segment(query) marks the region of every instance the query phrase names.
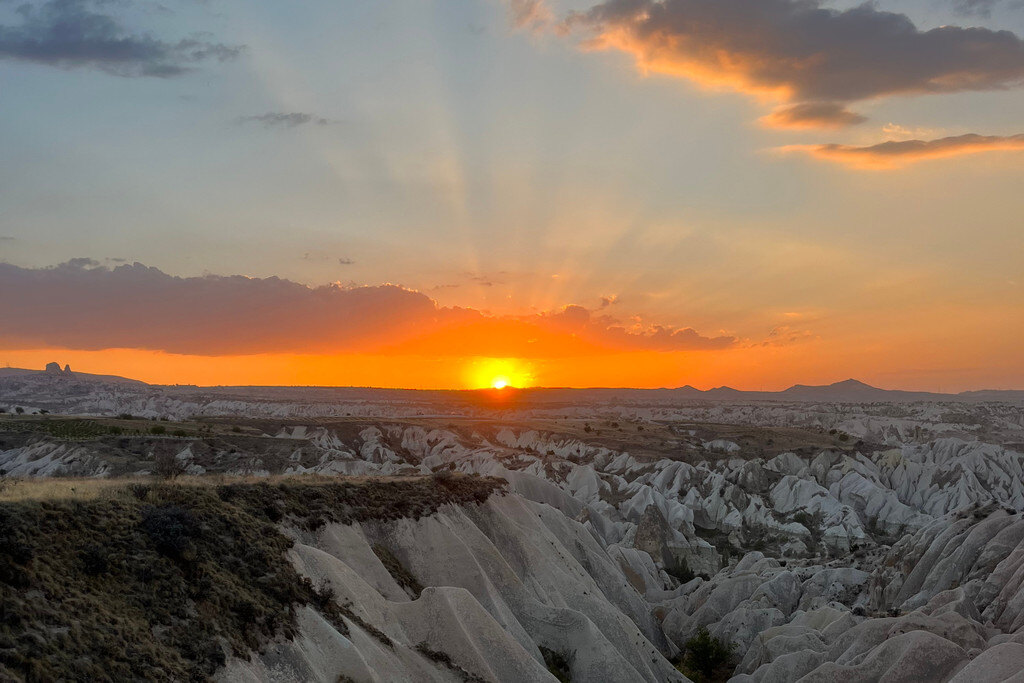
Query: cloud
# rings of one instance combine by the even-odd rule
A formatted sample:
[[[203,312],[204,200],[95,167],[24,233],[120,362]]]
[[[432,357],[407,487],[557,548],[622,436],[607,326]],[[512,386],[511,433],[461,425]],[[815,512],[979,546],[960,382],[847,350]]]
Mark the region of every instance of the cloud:
[[[952,4],[953,10],[956,14],[965,17],[976,17],[987,18],[991,16],[992,11],[996,5],[1000,4],[1000,0],[953,0]],[[1020,8],[1020,3],[1016,2],[1013,4]]]
[[[285,279],[232,276],[175,277],[138,263],[107,268],[90,259],[76,259],[55,267],[33,269],[0,263],[0,291],[18,291],[18,297],[0,297],[0,349],[53,347],[88,350],[130,348],[212,356],[265,353],[339,353],[348,352],[430,354],[439,356],[560,357],[615,351],[651,350],[668,351],[724,349],[738,344],[733,336],[706,337],[689,328],[628,326],[579,306],[569,306],[557,311],[519,316],[493,316],[471,308],[442,307],[423,293],[393,285],[345,287],[337,284],[311,288]]]
[[[863,116],[848,110],[841,104],[833,102],[807,102],[780,107],[760,119],[761,123],[769,127],[795,129],[822,128],[840,128],[858,124],[868,120]]]
[[[507,0],[507,7],[510,21],[514,27],[536,31],[542,30],[554,25],[554,14],[543,0]]]
[[[352,265],[356,263],[353,259],[344,257],[336,259],[339,265]]]
[[[15,237],[6,235],[0,235],[0,241],[15,241],[16,239]]]
[[[1024,151],[1024,134],[1008,136],[985,136],[974,133],[931,140],[912,140],[890,141],[868,146],[855,146],[836,144],[806,145],[794,145],[778,148],[783,152],[802,152],[817,158],[842,163],[855,168],[866,169],[892,169],[920,161],[993,151]]]
[[[337,122],[313,114],[301,112],[279,113],[272,112],[258,115],[242,116],[235,119],[236,124],[255,123],[261,124],[266,128],[293,128],[308,124],[320,126],[330,125]]]
[[[49,0],[36,7],[21,4],[16,11],[22,22],[17,25],[0,25],[0,59],[33,63],[63,68],[93,68],[115,75],[129,77],[174,77],[192,70],[194,64],[208,60],[225,61],[236,58],[244,48],[215,43],[195,37],[172,42],[163,41],[146,34],[132,34],[115,17],[95,11],[92,7],[105,3],[86,0]]]
[[[587,33],[586,49],[616,49],[633,55],[641,70],[683,78],[705,85],[808,106],[778,114],[782,120],[797,120],[808,126],[815,117],[807,116],[817,108],[819,121],[836,126],[841,104],[895,95],[1003,89],[1024,82],[1024,42],[1012,32],[950,26],[921,31],[904,15],[882,11],[868,3],[843,11],[825,8],[813,0],[609,0],[581,13],[570,14],[563,24],[566,30]],[[857,114],[845,112],[846,123],[856,123]],[[833,107],[832,116],[824,115],[821,102]]]

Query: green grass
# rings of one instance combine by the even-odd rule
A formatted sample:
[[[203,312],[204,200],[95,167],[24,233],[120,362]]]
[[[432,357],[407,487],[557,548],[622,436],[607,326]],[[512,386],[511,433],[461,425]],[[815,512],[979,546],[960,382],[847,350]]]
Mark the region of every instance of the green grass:
[[[79,419],[72,420],[55,418],[56,419],[40,419],[17,421],[6,421],[2,423],[3,431],[18,433],[39,433],[63,440],[78,441],[90,440],[111,435],[120,435],[124,431],[120,426],[104,424],[93,420]]]
[[[496,480],[460,476],[442,483],[426,477],[400,480],[370,479],[210,485],[135,483],[117,494],[85,499],[21,499],[0,504],[0,680],[205,680],[231,655],[246,657],[273,638],[294,636],[296,607],[309,604],[345,632],[344,616],[354,616],[328,592],[298,575],[285,554],[294,542],[279,530],[282,523],[313,530],[327,522],[348,522],[428,515],[445,503],[471,503],[485,500],[499,485]]]

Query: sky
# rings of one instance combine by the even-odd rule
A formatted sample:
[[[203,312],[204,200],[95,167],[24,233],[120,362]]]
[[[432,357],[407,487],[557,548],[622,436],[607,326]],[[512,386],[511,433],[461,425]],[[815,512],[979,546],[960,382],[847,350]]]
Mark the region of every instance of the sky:
[[[463,388],[494,385],[781,388],[853,378],[888,388],[952,391],[1024,387],[1024,7],[1019,0],[882,0],[864,5],[803,0],[359,0],[291,3],[223,0],[0,0],[0,363],[31,368],[56,360],[83,371],[120,374],[158,383],[339,385]]]

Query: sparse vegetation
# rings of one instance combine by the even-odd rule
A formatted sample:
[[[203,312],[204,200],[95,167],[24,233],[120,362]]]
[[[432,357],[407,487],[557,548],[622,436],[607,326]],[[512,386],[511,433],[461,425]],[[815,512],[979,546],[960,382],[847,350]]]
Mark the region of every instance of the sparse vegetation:
[[[467,683],[485,683],[486,679],[471,673],[454,663],[454,662],[447,653],[430,648],[426,642],[420,642],[415,646],[416,651],[428,659],[434,662],[442,665],[459,675],[461,679]]]
[[[390,574],[401,587],[411,594],[413,598],[418,597],[424,588],[418,581],[388,548],[378,543],[372,545],[372,550]]]

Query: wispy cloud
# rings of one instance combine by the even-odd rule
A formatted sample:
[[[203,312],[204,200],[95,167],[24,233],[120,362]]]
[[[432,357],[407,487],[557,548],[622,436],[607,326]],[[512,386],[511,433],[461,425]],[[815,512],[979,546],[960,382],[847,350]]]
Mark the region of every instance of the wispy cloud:
[[[197,63],[211,60],[223,62],[238,57],[245,47],[212,42],[200,37],[193,37],[172,41],[164,41],[147,34],[131,33],[114,16],[100,12],[96,8],[107,3],[84,0],[49,0],[36,6],[26,4],[19,6],[16,11],[22,22],[16,25],[0,25],[0,59],[32,63],[64,68],[94,68],[114,75],[130,77],[174,77],[192,70]]]
[[[868,146],[856,146],[837,144],[803,145],[792,145],[779,148],[781,152],[801,152],[820,159],[841,163],[855,168],[872,170],[897,168],[925,160],[999,151],[1024,151],[1024,134],[1008,136],[986,136],[975,134],[966,134],[930,140],[908,140],[890,141]]]
[[[266,128],[293,128],[305,125],[327,126],[337,122],[311,113],[299,112],[270,112],[257,115],[240,116],[235,119],[236,124],[256,123]]]
[[[833,102],[808,102],[780,107],[759,120],[765,126],[776,128],[797,129],[828,128],[841,128],[861,123],[867,120],[864,116],[851,111],[841,104]]]

